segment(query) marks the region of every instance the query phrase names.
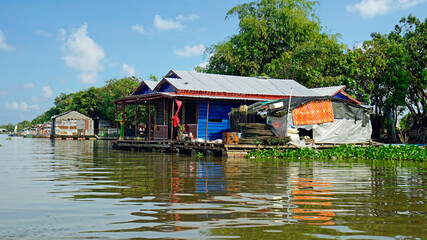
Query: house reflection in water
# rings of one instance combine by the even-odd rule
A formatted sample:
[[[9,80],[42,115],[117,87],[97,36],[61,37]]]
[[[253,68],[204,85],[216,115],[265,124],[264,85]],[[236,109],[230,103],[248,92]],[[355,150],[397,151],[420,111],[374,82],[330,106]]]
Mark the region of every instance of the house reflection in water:
[[[224,179],[223,172],[223,166],[220,164],[212,162],[198,162],[197,166],[197,193],[204,193],[208,196],[223,195],[226,191],[226,183]]]
[[[293,188],[291,198],[293,199],[291,203],[296,205],[299,207],[292,209],[295,214],[291,218],[298,220],[307,221],[307,224],[314,225],[335,225],[332,220],[335,215],[335,209],[332,209],[332,202],[334,193],[329,190],[333,187],[332,183],[324,180],[316,180],[312,178],[293,178],[291,186]]]

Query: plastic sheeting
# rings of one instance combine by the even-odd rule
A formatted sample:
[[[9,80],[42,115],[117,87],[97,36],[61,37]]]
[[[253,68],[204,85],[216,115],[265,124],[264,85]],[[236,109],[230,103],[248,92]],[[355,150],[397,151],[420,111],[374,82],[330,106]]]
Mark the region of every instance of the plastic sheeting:
[[[304,147],[310,147],[305,142],[305,140],[301,140],[299,135],[300,134],[287,132],[286,124],[287,120],[287,115],[285,115],[281,117],[268,116],[268,124],[272,126],[272,130],[275,135],[278,136],[282,137],[289,136],[290,138],[290,143],[296,146],[301,148]],[[293,122],[292,118],[292,114],[290,114],[289,118],[289,122],[292,123]],[[292,125],[288,125],[288,129],[294,129],[296,130]],[[310,127],[313,125],[305,125]]]
[[[290,114],[289,119],[290,125],[287,125],[287,115],[280,117],[268,116],[268,124],[272,126],[273,132],[278,136],[284,137],[287,133],[287,128],[295,129],[300,128],[308,130],[313,130],[313,139],[315,143],[339,143],[344,144],[369,142],[371,140],[372,128],[368,115],[364,116],[357,113],[358,117],[352,114],[352,119],[348,119],[344,118],[340,119],[335,119],[334,122],[329,122],[320,124],[300,125],[296,126],[292,125],[294,115]],[[288,134],[291,138],[291,143],[299,147],[307,146],[303,140],[300,140],[298,134]]]
[[[287,127],[286,120],[287,122],[286,115],[282,117],[280,117],[268,116],[268,118],[267,123],[272,126],[272,130],[274,134],[281,137],[285,137],[287,132],[286,129],[287,129],[286,125]]]
[[[371,140],[372,128],[371,124],[369,120],[366,125],[364,120],[344,119],[335,119],[335,121],[316,125],[313,125],[313,139],[315,143],[345,143],[343,144],[356,143],[368,142]]]

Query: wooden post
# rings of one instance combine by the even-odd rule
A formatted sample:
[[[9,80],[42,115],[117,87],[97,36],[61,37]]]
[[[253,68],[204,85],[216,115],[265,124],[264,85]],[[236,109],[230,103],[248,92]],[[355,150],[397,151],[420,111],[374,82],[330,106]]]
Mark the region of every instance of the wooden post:
[[[148,109],[148,132],[147,137],[148,135],[148,140],[152,139],[151,138],[151,100],[149,100]]]
[[[196,114],[195,119],[196,119],[195,121],[197,125],[196,128],[196,132],[194,138],[198,138],[199,122],[199,101],[197,101],[196,104]]]
[[[207,142],[208,138],[207,134],[208,130],[208,125],[209,115],[209,111],[210,101],[208,98],[207,107],[206,122],[205,137],[205,142]]]
[[[165,132],[166,128],[165,129],[166,125],[166,121],[165,123],[166,115],[166,107],[165,98],[163,98],[164,113],[163,120],[163,125],[164,129],[163,134],[163,140],[167,139],[166,138],[165,136],[166,130]]]
[[[119,124],[117,120],[118,118],[118,107],[116,103],[115,105],[115,113],[116,127],[117,133],[119,133],[119,127],[118,123]],[[117,139],[119,139],[119,134],[117,134]]]
[[[183,99],[182,106],[182,112],[181,110],[182,114],[182,122],[184,125],[186,120],[185,117],[186,112],[185,103],[185,99]]]
[[[171,134],[171,138],[169,139],[173,140],[173,133],[174,121],[171,121],[171,128],[170,132]],[[174,99],[172,98],[171,102],[172,100],[172,108],[171,115],[175,114],[174,113]]]
[[[120,135],[119,139],[122,140],[126,139],[125,138],[125,106],[127,105],[122,105],[121,115],[120,128]]]
[[[135,117],[135,138],[139,137],[138,136],[138,129],[137,114],[137,102],[135,102],[135,113],[134,111]]]

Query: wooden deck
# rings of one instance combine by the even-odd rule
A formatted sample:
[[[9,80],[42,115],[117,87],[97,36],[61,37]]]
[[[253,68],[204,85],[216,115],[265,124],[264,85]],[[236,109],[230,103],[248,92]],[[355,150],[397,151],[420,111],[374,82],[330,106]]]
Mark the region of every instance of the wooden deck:
[[[149,151],[161,151],[170,152],[191,153],[193,150],[197,152],[212,152],[218,156],[225,155],[230,157],[235,156],[244,156],[249,152],[256,149],[268,149],[272,148],[287,149],[298,149],[295,145],[290,144],[282,145],[265,145],[257,144],[259,145],[243,144],[227,144],[208,142],[192,142],[184,141],[162,140],[115,140],[113,146],[115,149],[135,149]],[[322,149],[331,148],[342,144],[322,143],[323,144],[316,143],[316,149]],[[366,143],[352,144],[357,146],[366,147],[374,145],[377,146],[381,144],[372,142],[370,143]]]

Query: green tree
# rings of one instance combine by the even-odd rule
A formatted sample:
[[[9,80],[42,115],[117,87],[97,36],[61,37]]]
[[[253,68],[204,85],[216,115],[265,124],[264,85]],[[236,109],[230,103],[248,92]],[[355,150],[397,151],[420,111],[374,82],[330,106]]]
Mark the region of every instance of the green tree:
[[[31,127],[33,124],[30,122],[26,120],[23,121],[18,123],[17,131],[20,131],[28,127]]]
[[[395,30],[389,34],[389,38],[395,42],[403,45],[403,50],[404,54],[400,54],[400,56],[404,55],[405,59],[405,63],[402,67],[405,69],[405,73],[408,77],[409,85],[406,91],[406,97],[405,95],[406,105],[414,119],[415,127],[427,125],[427,120],[426,116],[427,112],[427,46],[427,18],[423,21],[421,21],[414,16],[410,15],[406,18],[400,19],[400,24],[395,26]]]
[[[284,53],[288,52],[318,36],[321,28],[318,19],[314,14],[314,7],[317,3],[316,1],[298,0],[259,0],[259,1],[241,4],[231,9],[226,15],[226,19],[235,16],[239,19],[239,33],[233,36],[228,40],[208,48],[208,52],[212,54],[205,69],[198,68],[198,70],[210,73],[250,76],[263,74],[265,66],[270,63],[275,59],[281,58]]]
[[[155,82],[158,82],[158,78],[154,75],[152,73],[149,77],[149,79]]]
[[[291,51],[283,52],[279,58],[273,59],[271,63],[267,64],[264,69],[267,75],[274,78],[294,79],[306,87],[321,87],[341,84],[342,80],[342,73],[345,62],[345,57],[344,53],[346,46],[338,43],[336,36],[331,36],[324,34],[319,34],[312,39],[296,47]]]
[[[375,33],[371,34],[371,40],[364,42],[362,48],[358,49],[354,49],[347,54],[347,66],[343,72],[343,83],[358,91],[359,95],[368,96],[370,104],[374,107],[377,117],[381,118],[384,128],[388,130],[390,140],[394,142],[397,141],[396,134],[394,129],[397,118],[403,107],[409,109],[414,120],[415,126],[426,126],[426,86],[427,88],[426,51],[427,38],[426,29],[426,21],[422,22],[410,15],[408,18],[402,18],[400,25],[396,25],[395,30],[388,34],[381,34]]]
[[[9,131],[13,131],[14,129],[14,125],[10,123],[9,124],[5,124],[0,126],[0,128],[3,128],[8,130]]]
[[[106,85],[99,90],[98,96],[98,100],[100,103],[100,115],[104,118],[114,122],[116,118],[115,116],[116,112],[115,106],[112,102],[118,98],[128,96],[134,91],[140,82],[140,79],[133,77],[129,77],[127,78],[117,79],[113,78],[106,81]],[[126,112],[129,119],[133,114],[132,109],[128,106]]]

